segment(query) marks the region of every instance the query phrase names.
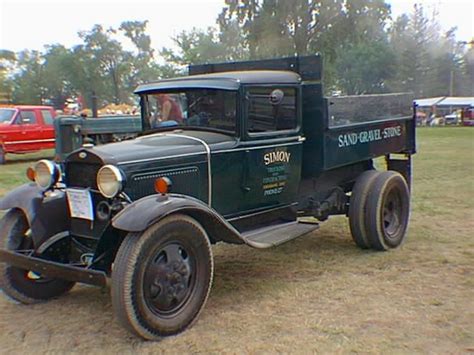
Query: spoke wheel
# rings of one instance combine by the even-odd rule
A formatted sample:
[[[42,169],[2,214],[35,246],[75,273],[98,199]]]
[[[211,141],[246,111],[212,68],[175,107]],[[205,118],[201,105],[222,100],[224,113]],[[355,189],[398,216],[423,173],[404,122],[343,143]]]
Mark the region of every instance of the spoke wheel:
[[[74,282],[45,277],[37,273],[27,270],[15,267],[2,263],[0,266],[0,283],[5,294],[21,303],[30,304],[48,300],[54,298],[58,297],[67,292],[74,286]],[[7,250],[16,251],[33,252],[33,242],[31,236],[31,231],[26,217],[22,211],[18,210],[11,210],[0,220],[0,243],[2,248]]]
[[[149,340],[156,340],[162,337],[176,334],[191,326],[197,319],[204,306],[210,291],[213,275],[213,260],[210,242],[202,226],[189,216],[176,214],[165,218],[141,233],[131,233],[124,239],[115,258],[112,276],[112,303],[119,322],[132,333]]]
[[[405,179],[399,173],[392,171],[388,171],[380,174],[374,181],[370,190],[370,194],[367,200],[365,222],[368,240],[372,248],[379,250],[388,250],[397,247],[402,244],[406,236],[409,218],[409,208],[410,196],[408,187]]]

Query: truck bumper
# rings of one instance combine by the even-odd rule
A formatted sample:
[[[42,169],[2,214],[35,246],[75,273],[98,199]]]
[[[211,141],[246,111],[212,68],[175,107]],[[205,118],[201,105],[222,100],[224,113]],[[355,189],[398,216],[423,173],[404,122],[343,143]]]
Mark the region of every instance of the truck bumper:
[[[101,271],[82,268],[82,267],[73,266],[46,260],[31,256],[26,255],[11,251],[0,249],[0,261],[15,267],[22,269],[29,270],[48,277],[83,283],[98,286],[105,287],[107,278],[105,273]]]

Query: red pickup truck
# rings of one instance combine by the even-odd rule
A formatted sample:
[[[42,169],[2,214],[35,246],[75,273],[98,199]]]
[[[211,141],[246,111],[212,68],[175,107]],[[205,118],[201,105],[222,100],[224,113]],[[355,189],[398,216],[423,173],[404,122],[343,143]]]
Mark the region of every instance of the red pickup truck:
[[[5,163],[7,153],[23,153],[47,149],[54,148],[55,144],[55,135],[53,122],[56,115],[54,109],[49,106],[23,106],[18,106],[0,107],[0,164]]]

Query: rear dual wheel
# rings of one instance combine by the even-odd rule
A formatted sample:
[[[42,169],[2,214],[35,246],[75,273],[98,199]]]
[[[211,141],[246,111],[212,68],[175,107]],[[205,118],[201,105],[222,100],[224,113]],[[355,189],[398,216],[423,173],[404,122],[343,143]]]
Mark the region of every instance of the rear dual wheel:
[[[401,245],[405,239],[409,219],[410,199],[410,195],[406,180],[402,175],[397,172],[391,171],[379,172],[371,171],[367,171],[360,176],[354,186],[351,198],[349,212],[349,219],[352,235],[357,245],[362,248],[371,248],[377,250],[383,251],[395,248]]]
[[[357,246],[363,249],[367,249],[370,248],[370,244],[368,240],[365,222],[366,212],[366,203],[368,195],[371,190],[372,183],[379,174],[379,172],[372,170],[368,170],[361,174],[356,181],[351,194],[349,209],[349,225],[353,239]]]

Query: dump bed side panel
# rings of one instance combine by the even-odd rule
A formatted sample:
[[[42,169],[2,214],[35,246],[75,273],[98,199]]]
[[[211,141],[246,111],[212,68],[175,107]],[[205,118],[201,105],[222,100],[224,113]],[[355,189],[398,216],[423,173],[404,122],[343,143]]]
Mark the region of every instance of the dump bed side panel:
[[[415,153],[415,122],[413,104],[413,95],[409,93],[390,94],[351,96],[328,98],[328,107],[327,128],[324,135],[324,170],[326,170],[392,153]]]
[[[399,153],[408,153],[412,154],[415,152],[414,121],[410,116],[409,118],[389,119],[364,123],[329,128],[324,136],[324,170],[328,170],[342,166],[388,154]]]

